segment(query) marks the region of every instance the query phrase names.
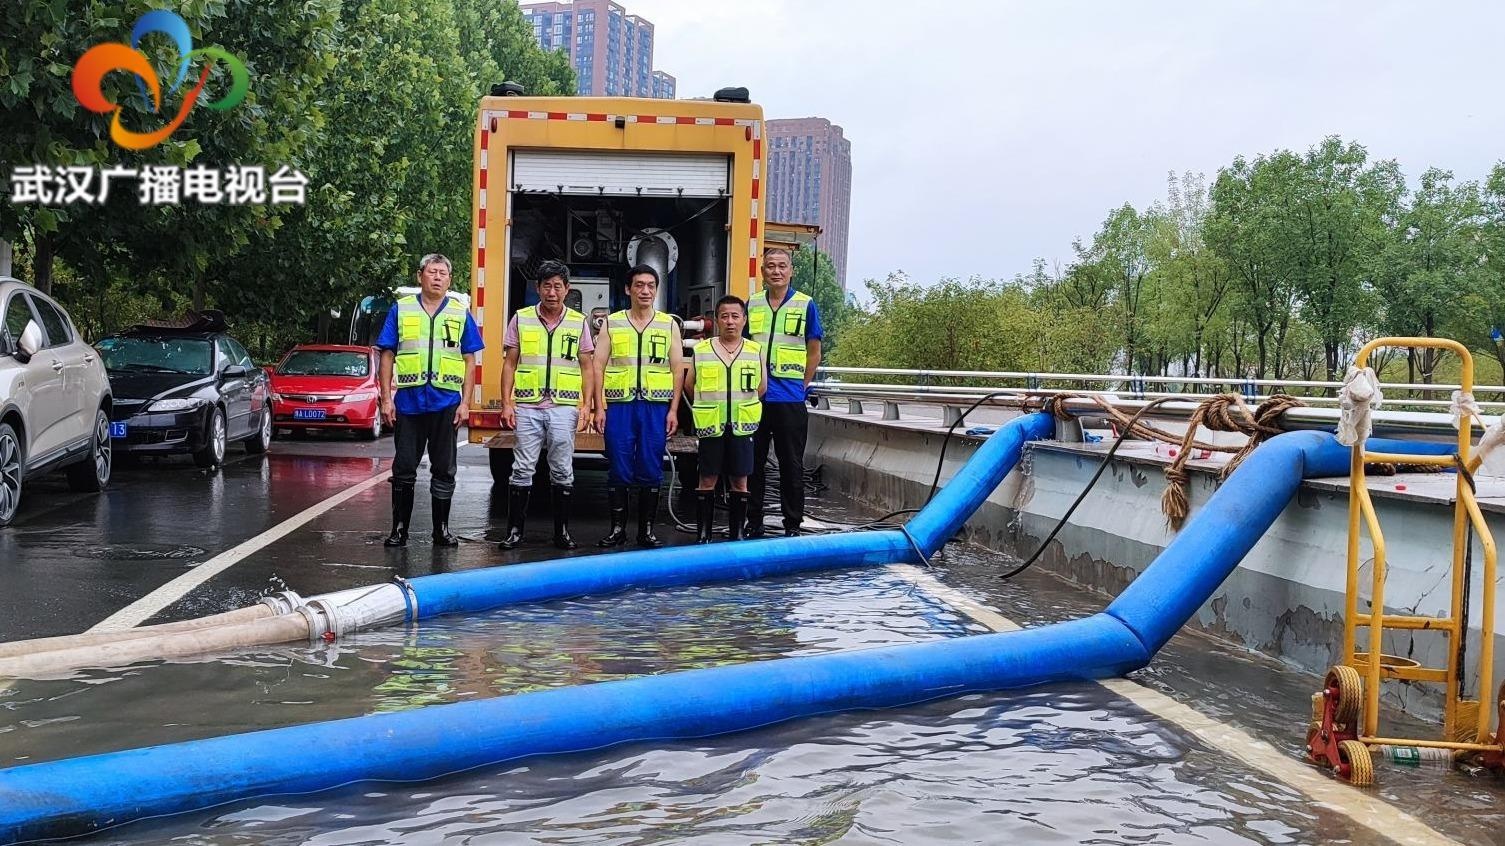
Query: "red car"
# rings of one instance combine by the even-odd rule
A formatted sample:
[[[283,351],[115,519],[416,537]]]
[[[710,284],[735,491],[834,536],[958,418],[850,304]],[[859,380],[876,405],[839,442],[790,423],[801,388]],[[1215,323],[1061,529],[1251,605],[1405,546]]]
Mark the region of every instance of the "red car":
[[[381,436],[383,425],[379,411],[379,352],[372,347],[337,345],[299,345],[288,352],[270,373],[274,424],[278,430],[341,429],[356,431],[363,438],[373,440]]]

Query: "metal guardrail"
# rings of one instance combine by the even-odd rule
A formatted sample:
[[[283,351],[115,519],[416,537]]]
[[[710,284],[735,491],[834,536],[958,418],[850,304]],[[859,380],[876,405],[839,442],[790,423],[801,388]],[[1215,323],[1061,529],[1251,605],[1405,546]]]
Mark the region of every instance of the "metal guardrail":
[[[934,379],[978,379],[1023,382],[1019,387],[1035,390],[1046,382],[1091,384],[1102,383],[1129,386],[1118,393],[1132,392],[1135,385],[1193,385],[1215,387],[1241,393],[1289,393],[1291,389],[1338,391],[1342,386],[1341,382],[1327,381],[1175,376],[1142,376],[1118,374],[1086,374],[1010,371],[977,371],[820,366],[816,373],[839,376],[896,376],[914,378],[922,387]],[[1423,383],[1383,383],[1384,390],[1435,393],[1450,393],[1461,388],[1459,384]],[[1505,386],[1475,386],[1472,391],[1477,395],[1488,392],[1505,394]],[[1174,395],[1198,395],[1198,392],[1182,392]],[[1274,388],[1278,390],[1260,392],[1260,388]]]
[[[1219,391],[1198,392],[1150,390],[1149,386],[1194,385],[1231,388],[1253,404],[1291,388],[1339,390],[1342,383],[1304,380],[1239,380],[1187,377],[1131,377],[1122,375],[930,370],[882,368],[821,367],[811,388],[820,408],[846,402],[848,413],[863,414],[865,403],[882,403],[884,420],[902,420],[901,404],[942,407],[942,424],[950,426],[960,415],[963,409],[990,393],[1009,391],[983,404],[1014,409],[1056,393],[1082,394],[1085,398],[1066,402],[1066,411],[1078,417],[1101,417],[1104,411],[1090,397],[1104,397],[1118,410],[1131,414],[1149,401],[1165,398],[1185,400],[1166,403],[1150,413],[1151,418],[1186,420],[1200,403]],[[1459,385],[1441,384],[1384,383],[1383,389],[1392,395],[1390,408],[1373,411],[1376,435],[1432,438],[1457,434],[1449,416],[1450,399],[1395,399],[1394,391],[1411,390],[1450,394]],[[1339,419],[1337,396],[1300,396],[1308,406],[1287,411],[1282,420],[1287,428],[1332,430]],[[916,385],[839,381],[848,376],[908,377],[917,380]],[[996,386],[944,386],[919,382],[939,379],[996,380]],[[1505,414],[1505,402],[1482,401],[1480,407]],[[1475,386],[1475,396],[1487,392],[1505,392],[1505,386]],[[1044,388],[1045,383],[1074,384],[1068,388]],[[1092,388],[1093,383],[1124,387]]]

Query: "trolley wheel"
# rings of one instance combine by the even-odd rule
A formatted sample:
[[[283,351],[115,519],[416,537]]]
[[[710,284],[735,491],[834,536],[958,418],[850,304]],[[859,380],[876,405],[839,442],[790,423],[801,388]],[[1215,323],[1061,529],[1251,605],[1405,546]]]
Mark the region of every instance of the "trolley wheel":
[[[1311,719],[1314,726],[1319,725],[1324,716],[1325,702],[1325,697],[1323,693],[1319,692],[1311,695]]]
[[[1315,724],[1309,727],[1306,737],[1305,756],[1308,762],[1325,767],[1332,766],[1324,754],[1319,754],[1323,747],[1320,724]]]
[[[1363,703],[1363,685],[1361,677],[1356,669],[1347,665],[1336,665],[1330,669],[1324,680],[1324,689],[1336,698],[1334,713],[1335,722],[1350,728],[1355,726],[1360,715]]]
[[[1372,756],[1368,747],[1358,740],[1344,740],[1339,743],[1338,750],[1340,762],[1338,774],[1357,787],[1368,787],[1374,785],[1374,773]]]

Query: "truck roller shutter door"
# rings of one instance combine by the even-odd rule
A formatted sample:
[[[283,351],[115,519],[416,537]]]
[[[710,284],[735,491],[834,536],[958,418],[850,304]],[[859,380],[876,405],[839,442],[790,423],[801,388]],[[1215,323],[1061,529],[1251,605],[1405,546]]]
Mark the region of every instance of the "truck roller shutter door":
[[[691,154],[530,150],[518,150],[514,152],[511,186],[514,190],[581,195],[610,195],[714,198],[729,195],[730,157],[723,154]]]

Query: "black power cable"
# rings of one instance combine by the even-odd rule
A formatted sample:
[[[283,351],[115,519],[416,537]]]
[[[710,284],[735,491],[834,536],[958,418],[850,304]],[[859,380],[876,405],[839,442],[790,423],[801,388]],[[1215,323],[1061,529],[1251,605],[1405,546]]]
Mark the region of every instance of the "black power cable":
[[[1006,580],[1015,577],[1036,563],[1095,485],[1111,462],[1118,449],[1125,440],[1142,415],[1151,409],[1176,398],[1166,397],[1151,401],[1143,406],[1131,417],[1129,422],[1118,435],[1100,463],[1094,474],[1084,488],[1034,552],[1018,566],[998,578]]]
[[[1465,539],[1462,564],[1463,569],[1459,627],[1458,632],[1467,632],[1469,623],[1469,610],[1471,602],[1472,573],[1474,532],[1472,520],[1465,520]],[[1455,665],[1460,668],[1457,683],[1457,695],[1461,698],[1465,696],[1466,673],[1461,670],[1466,666],[1467,637],[1457,636]],[[1472,493],[1477,493],[1475,478],[1459,454],[1455,452],[1453,456],[1457,470]],[[1480,691],[1480,698],[1489,695],[1488,692]],[[1484,588],[1491,589],[1489,585]]]
[[[1149,402],[1136,411],[1127,424],[1114,440],[1091,479],[1034,552],[1018,566],[999,577],[1010,580],[1036,563],[1099,480],[1122,444],[1143,415],[1154,408],[1180,398],[1164,397]],[[896,524],[887,523],[894,517],[916,513],[929,504],[938,490],[947,450],[957,428],[971,412],[994,397],[1018,395],[1017,390],[991,392],[980,397],[960,413],[948,427],[944,437],[930,489],[922,506],[897,510],[865,523],[845,523],[833,520],[822,521],[837,524],[842,528],[811,532],[819,534],[898,528]],[[777,507],[778,474],[769,473],[765,493],[765,504]],[[811,473],[807,471],[804,483],[810,487]],[[679,523],[681,531],[688,531],[688,527]]]
[[[923,504],[928,505],[938,491],[940,478],[948,445],[956,429],[971,412],[990,399],[1000,396],[1014,396],[1018,394],[1017,390],[991,392],[980,397],[965,409],[949,426],[944,437],[935,472],[928,494]]]

